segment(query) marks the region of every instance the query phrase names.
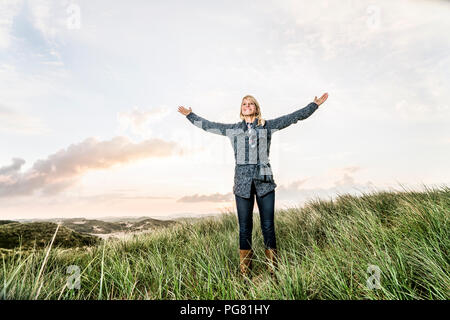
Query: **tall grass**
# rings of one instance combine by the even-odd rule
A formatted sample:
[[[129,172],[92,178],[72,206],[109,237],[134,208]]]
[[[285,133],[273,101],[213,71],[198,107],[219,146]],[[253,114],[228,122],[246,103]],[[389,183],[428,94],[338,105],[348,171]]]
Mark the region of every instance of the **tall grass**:
[[[267,271],[258,214],[254,214],[254,243],[255,257],[252,282],[245,281],[239,277],[238,226],[236,214],[229,212],[218,218],[206,218],[194,223],[186,222],[148,234],[138,235],[126,240],[105,240],[101,245],[88,249],[60,249],[23,251],[19,250],[2,258],[0,299],[264,299],[449,299],[450,286],[449,263],[450,231],[449,225],[450,207],[450,187],[431,189],[425,186],[425,191],[415,191],[364,193],[358,197],[345,194],[332,201],[311,200],[303,207],[277,211],[275,225],[280,258],[277,279],[272,279]],[[69,289],[67,267],[71,265],[79,266],[81,287]],[[367,271],[369,265],[375,265],[381,270],[378,289],[368,288],[367,281],[370,275]],[[36,283],[41,284],[36,292]]]

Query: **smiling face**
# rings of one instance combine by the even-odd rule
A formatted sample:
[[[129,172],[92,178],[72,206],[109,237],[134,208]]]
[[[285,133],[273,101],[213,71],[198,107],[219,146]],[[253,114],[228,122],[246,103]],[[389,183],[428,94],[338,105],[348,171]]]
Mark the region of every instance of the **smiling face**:
[[[246,98],[247,99],[243,99],[241,107],[241,111],[244,116],[248,115],[252,115],[255,114],[256,110],[256,106],[254,102],[250,99]]]

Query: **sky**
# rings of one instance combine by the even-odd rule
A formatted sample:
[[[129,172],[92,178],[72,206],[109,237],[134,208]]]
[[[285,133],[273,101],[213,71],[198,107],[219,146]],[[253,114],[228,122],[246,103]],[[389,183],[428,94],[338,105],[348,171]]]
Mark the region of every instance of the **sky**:
[[[0,0],[0,219],[130,216],[149,216],[162,219],[236,212],[233,192],[234,160],[233,151],[227,138],[200,130],[177,111],[180,105],[213,122],[238,123],[241,99],[249,93],[259,101],[263,118],[270,119],[296,111],[328,91],[328,99],[312,116],[274,134],[271,145],[270,159],[276,184],[276,209],[299,207],[314,199],[329,200],[346,193],[357,195],[378,191],[421,190],[450,184],[450,19],[450,1],[426,0],[242,1],[91,1]]]

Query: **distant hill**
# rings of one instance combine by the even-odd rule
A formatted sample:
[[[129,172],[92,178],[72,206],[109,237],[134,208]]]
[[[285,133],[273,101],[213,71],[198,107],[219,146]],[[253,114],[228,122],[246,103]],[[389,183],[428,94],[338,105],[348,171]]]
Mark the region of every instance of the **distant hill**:
[[[126,221],[108,222],[100,220],[80,219],[65,219],[61,221],[64,226],[78,232],[94,234],[108,234],[118,232],[134,232],[165,227],[175,224],[177,222],[170,220],[161,220],[149,218],[143,219],[137,219],[133,221]]]
[[[151,218],[147,218],[147,219],[137,221],[137,222],[132,223],[132,225],[133,226],[129,227],[135,231],[139,230],[156,228],[165,227],[175,224],[177,222],[170,220],[160,220]]]
[[[34,222],[26,223],[12,222],[14,223],[0,224],[0,248],[10,249],[18,247],[21,245],[24,248],[30,248],[36,245],[36,247],[43,247],[50,243],[57,227],[57,224],[50,222]],[[53,244],[54,246],[69,247],[79,247],[96,245],[101,238],[91,235],[79,233],[64,226],[60,226]]]
[[[12,223],[14,223],[18,221],[8,220],[0,220],[0,225]]]
[[[116,232],[126,231],[127,227],[126,223],[120,222],[119,223],[107,222],[101,220],[79,219],[68,219],[61,221],[62,225],[75,231],[85,233],[100,234],[104,234]]]
[[[141,217],[117,217],[106,219],[87,219],[83,217],[77,218],[61,218],[39,219],[18,219],[22,223],[59,223],[63,226],[79,233],[103,236],[107,235],[108,236],[119,234],[138,233],[138,232],[147,231],[170,226],[180,222],[173,220],[161,220],[143,216]],[[16,223],[18,221],[2,220],[5,224]]]

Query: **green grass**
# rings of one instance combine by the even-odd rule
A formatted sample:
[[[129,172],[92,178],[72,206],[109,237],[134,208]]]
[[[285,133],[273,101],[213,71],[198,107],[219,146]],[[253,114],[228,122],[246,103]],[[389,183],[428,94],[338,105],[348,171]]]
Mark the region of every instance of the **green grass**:
[[[366,193],[360,196],[342,195],[333,201],[311,200],[302,208],[293,208],[275,212],[275,228],[280,259],[276,282],[271,279],[265,265],[263,244],[258,215],[254,214],[254,242],[255,257],[253,282],[247,282],[239,277],[238,228],[236,213],[230,212],[218,218],[206,218],[197,222],[185,222],[148,234],[138,235],[128,240],[108,240],[87,249],[69,249],[54,247],[24,251],[16,249],[11,253],[3,255],[0,276],[0,299],[449,299],[450,285],[449,264],[450,230],[449,226],[450,206],[450,188],[445,186],[438,189],[425,188],[423,192],[414,191]],[[69,265],[76,265],[81,269],[80,288],[69,289],[66,284],[69,276],[66,272]],[[370,264],[380,267],[380,289],[369,289],[366,283],[368,276],[367,269]]]
[[[51,240],[57,227],[57,223],[47,222],[36,222],[24,223],[15,222],[11,223],[0,225],[0,248],[7,249],[13,249],[20,246],[24,248],[37,247],[45,247],[47,243]],[[99,242],[99,238],[88,234],[80,233],[66,227],[62,226],[59,229],[55,239],[55,245],[62,247],[77,247],[94,245]]]

